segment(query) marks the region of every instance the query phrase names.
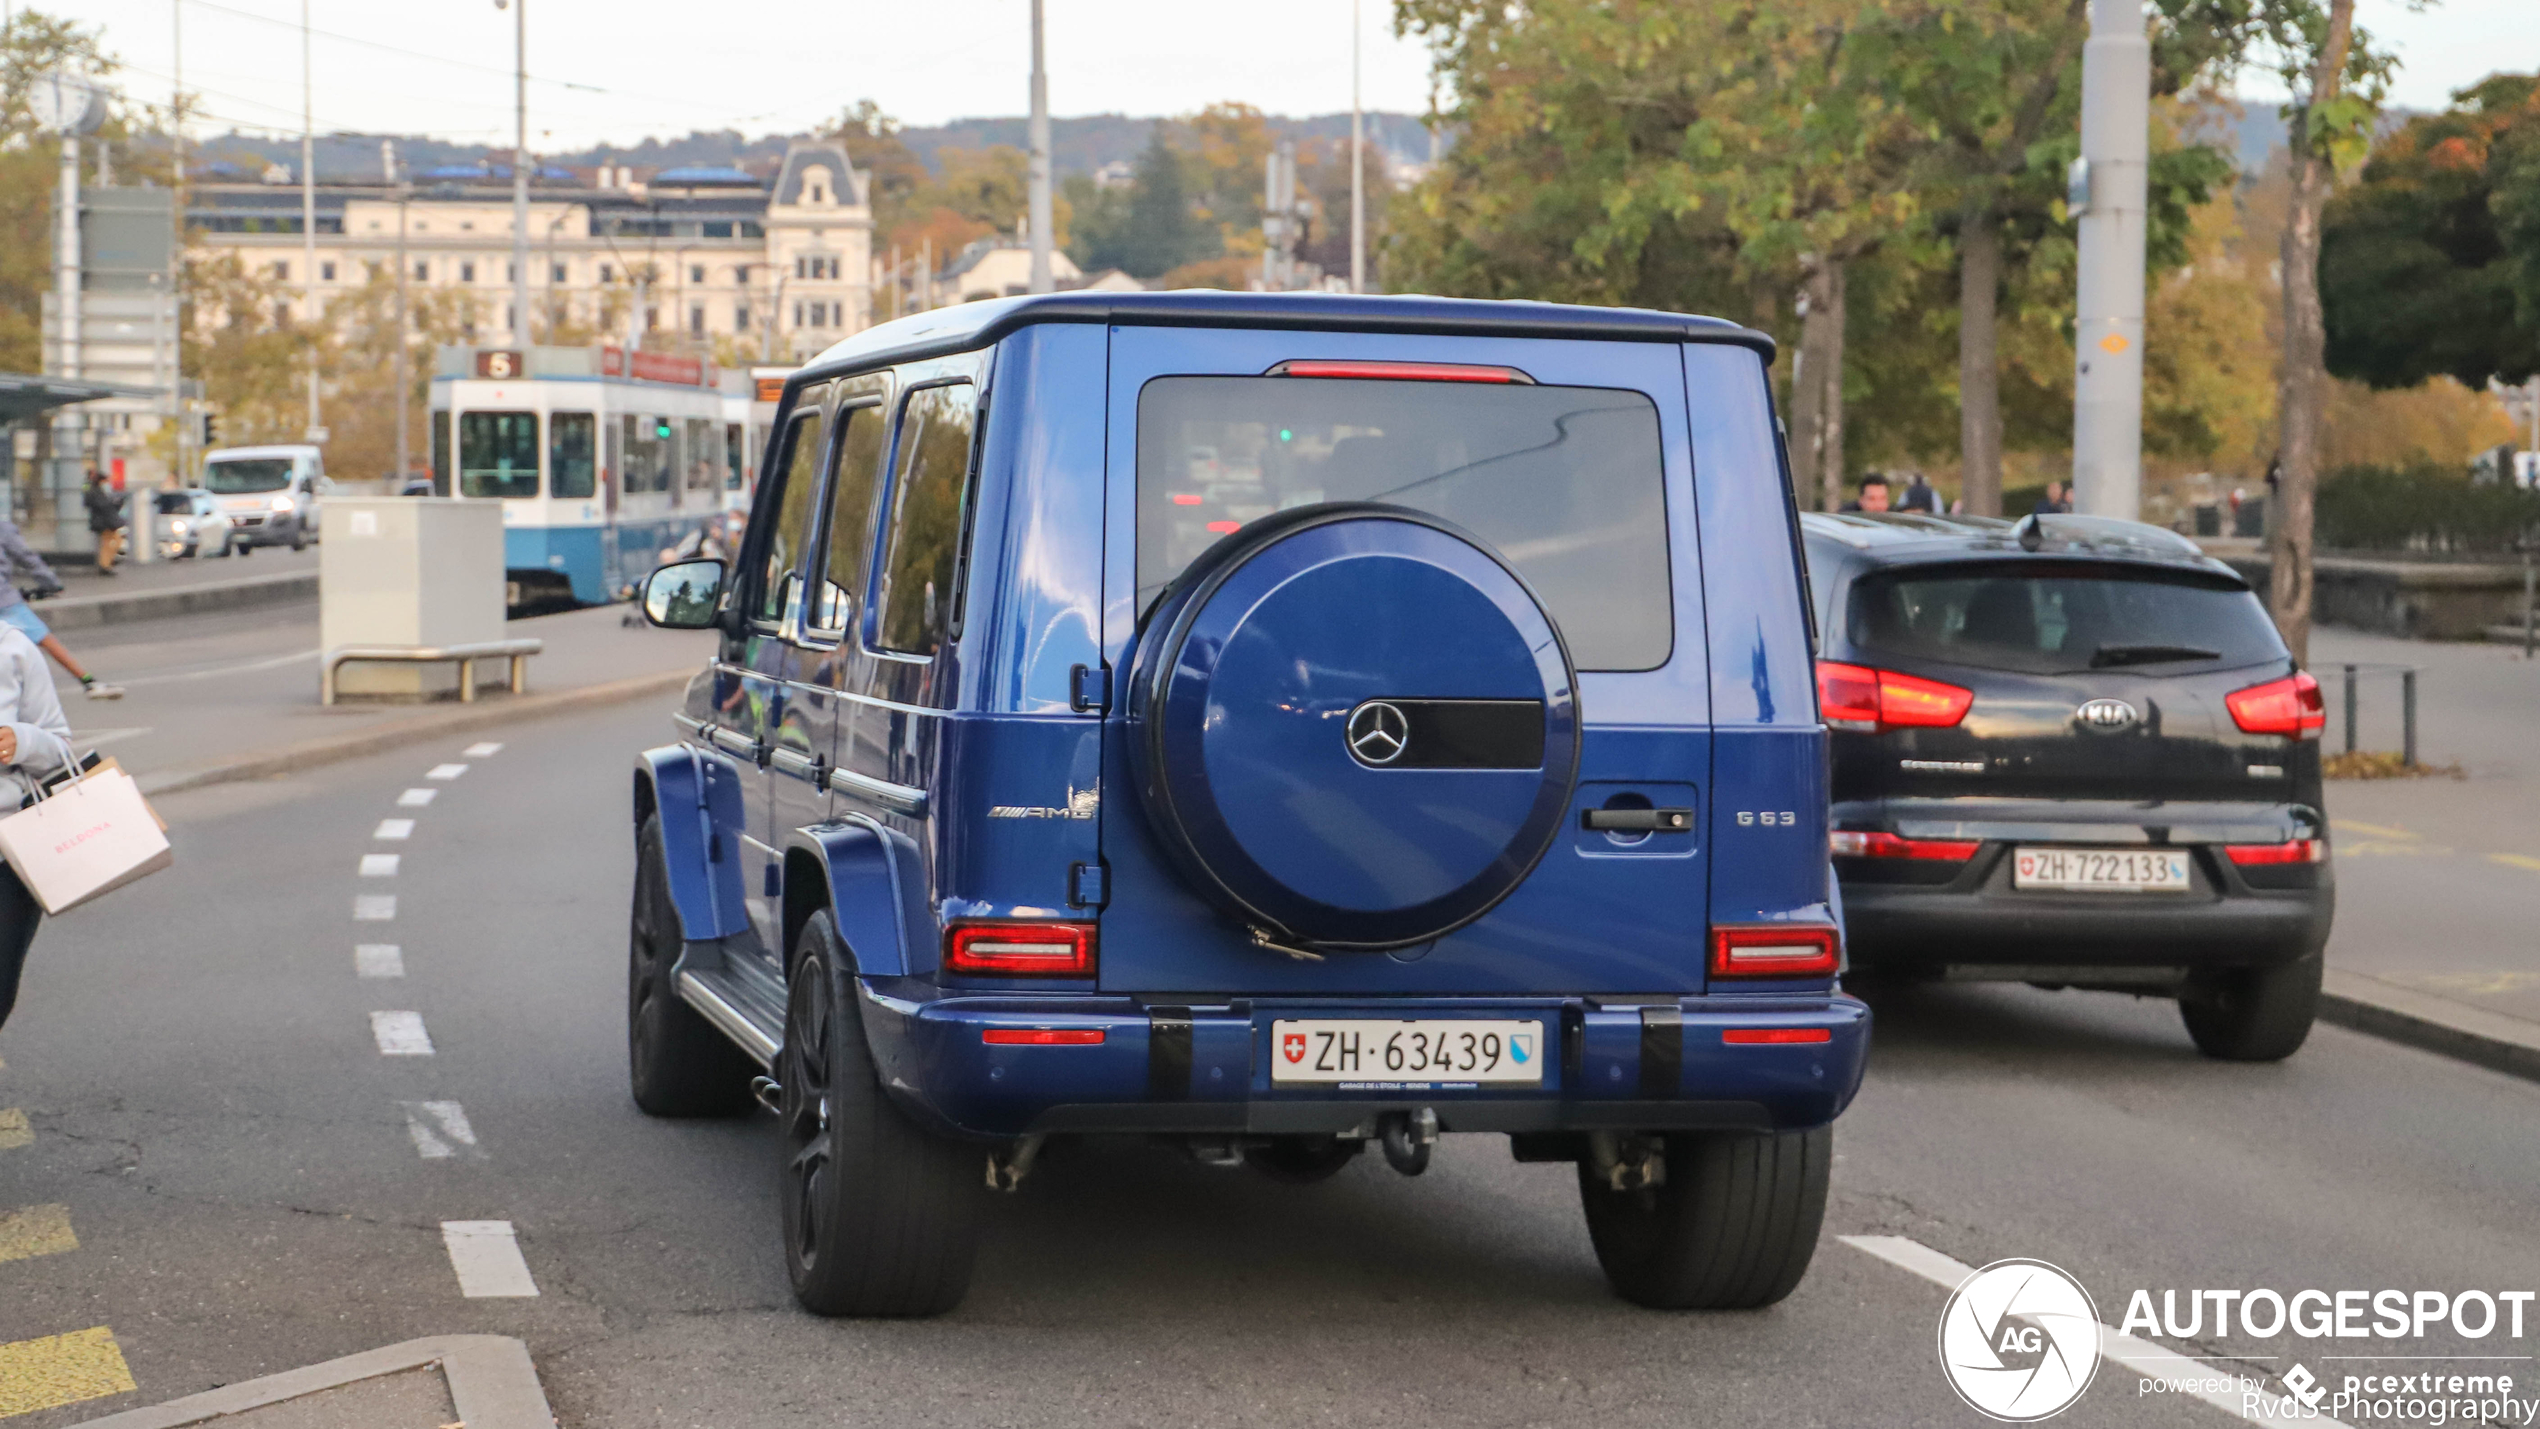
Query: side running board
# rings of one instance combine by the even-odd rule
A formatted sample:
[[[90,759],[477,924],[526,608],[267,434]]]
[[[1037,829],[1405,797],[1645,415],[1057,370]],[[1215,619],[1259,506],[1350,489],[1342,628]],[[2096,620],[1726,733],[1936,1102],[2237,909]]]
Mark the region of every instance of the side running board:
[[[756,984],[764,981],[728,970],[680,971],[675,982],[679,996],[705,1019],[764,1068],[773,1068],[781,1046],[783,1018],[781,998]]]

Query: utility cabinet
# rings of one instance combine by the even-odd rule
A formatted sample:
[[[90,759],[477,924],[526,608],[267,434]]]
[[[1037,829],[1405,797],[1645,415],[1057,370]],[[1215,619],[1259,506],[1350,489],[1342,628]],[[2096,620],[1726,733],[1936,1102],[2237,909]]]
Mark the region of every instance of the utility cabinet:
[[[421,650],[499,642],[505,637],[506,577],[502,503],[434,498],[349,499],[331,495],[323,509],[320,552],[321,640],[327,662],[346,647],[408,647]],[[344,664],[336,677],[339,695],[425,700],[456,694],[461,684],[456,662],[383,660]]]

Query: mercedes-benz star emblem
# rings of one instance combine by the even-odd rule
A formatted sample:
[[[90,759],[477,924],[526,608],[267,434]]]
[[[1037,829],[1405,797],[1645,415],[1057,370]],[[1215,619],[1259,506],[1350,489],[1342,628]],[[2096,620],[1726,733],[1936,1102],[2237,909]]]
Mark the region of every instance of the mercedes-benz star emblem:
[[[2090,729],[2105,732],[2121,731],[2135,724],[2140,716],[2134,706],[2124,700],[2111,698],[2097,698],[2080,705],[2076,713],[2078,721]]]
[[[1385,766],[1398,760],[1407,748],[1409,731],[1407,716],[1397,707],[1384,701],[1370,701],[1362,704],[1351,713],[1345,729],[1345,739],[1351,754],[1361,763],[1372,766]]]

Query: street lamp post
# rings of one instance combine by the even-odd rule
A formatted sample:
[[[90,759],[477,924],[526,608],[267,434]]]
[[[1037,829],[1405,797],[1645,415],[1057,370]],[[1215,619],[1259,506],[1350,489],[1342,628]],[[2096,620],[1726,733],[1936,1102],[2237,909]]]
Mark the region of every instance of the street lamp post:
[[[2071,186],[2079,218],[2073,506],[2079,513],[2133,520],[2140,516],[2150,62],[2142,0],[2090,0],[2091,36],[2085,45],[2081,121],[2082,155]]]
[[[1364,136],[1360,73],[1361,26],[1360,0],[1352,0],[1352,65],[1350,290],[1354,293],[1365,292],[1365,255]]]
[[[1051,140],[1044,52],[1044,0],[1031,0],[1031,39],[1028,214],[1030,263],[1029,291],[1038,295],[1054,290],[1053,253],[1053,208],[1051,190]]]
[[[526,0],[494,0],[498,9],[511,8],[516,22],[515,73],[516,144],[513,160],[513,337],[515,345],[525,349],[532,341],[528,255],[528,210],[529,164],[526,143],[525,13]]]
[[[303,282],[304,300],[302,317],[308,334],[307,419],[304,441],[314,444],[324,442],[325,434],[321,419],[316,232],[314,196],[313,93],[309,0],[302,0],[304,121],[301,149],[302,208],[304,245]]]

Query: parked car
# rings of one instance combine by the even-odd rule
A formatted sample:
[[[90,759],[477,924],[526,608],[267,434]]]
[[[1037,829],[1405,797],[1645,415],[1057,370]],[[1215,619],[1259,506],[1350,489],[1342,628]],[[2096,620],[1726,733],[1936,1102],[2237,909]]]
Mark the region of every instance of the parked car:
[[[822,1314],[932,1314],[964,1295],[988,1184],[1011,1188],[1050,1137],[1135,1132],[1291,1181],[1331,1176],[1373,1143],[1398,1172],[1419,1173],[1440,1134],[1503,1134],[1518,1160],[1575,1163],[1592,1245],[1616,1291],[1649,1307],[1753,1307],[1785,1296],[1807,1268],[1825,1204],[1833,1122],[1860,1082],[1868,1010],[1834,986],[1839,964],[1802,580],[1767,389],[1768,337],[1712,320],[1649,312],[1417,298],[1102,293],[983,301],[874,327],[788,377],[739,558],[669,564],[646,583],[649,618],[722,635],[665,744],[637,761],[629,1037],[633,1098],[656,1116],[775,1108],[784,1255],[798,1300]]]
[[[319,538],[323,497],[334,488],[323,472],[321,449],[315,445],[285,444],[206,451],[200,485],[214,496],[232,525],[234,550],[243,557],[259,546],[286,545],[297,551]]]
[[[2010,523],[1980,518],[1809,514],[1801,519],[1821,634],[1818,701],[1832,733],[1833,848],[1853,965],[1864,973],[2016,981],[2176,997],[2195,1046],[2217,1059],[2280,1060],[2300,1047],[2314,1019],[2335,890],[2317,739],[2326,715],[2316,681],[2298,667],[2247,583],[2182,537],[2137,523],[2059,514]]]
[[[230,552],[232,525],[218,498],[199,488],[156,492],[152,497],[156,518],[155,530],[163,557],[229,556]]]

